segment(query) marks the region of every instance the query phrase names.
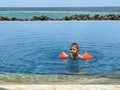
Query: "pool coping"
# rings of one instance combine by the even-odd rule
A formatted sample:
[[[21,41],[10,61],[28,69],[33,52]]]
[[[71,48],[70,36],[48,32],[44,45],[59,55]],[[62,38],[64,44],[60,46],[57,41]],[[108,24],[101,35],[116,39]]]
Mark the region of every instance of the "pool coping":
[[[36,85],[32,84],[34,85],[0,85],[0,90],[120,90],[120,85],[101,85],[97,84],[93,85]]]

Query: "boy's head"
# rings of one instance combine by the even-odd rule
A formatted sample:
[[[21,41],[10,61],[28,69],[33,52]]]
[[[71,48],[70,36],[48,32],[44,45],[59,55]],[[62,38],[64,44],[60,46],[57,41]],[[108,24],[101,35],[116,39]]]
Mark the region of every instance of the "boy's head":
[[[72,43],[70,46],[70,52],[73,56],[74,55],[78,54],[79,50],[79,47],[77,43]]]

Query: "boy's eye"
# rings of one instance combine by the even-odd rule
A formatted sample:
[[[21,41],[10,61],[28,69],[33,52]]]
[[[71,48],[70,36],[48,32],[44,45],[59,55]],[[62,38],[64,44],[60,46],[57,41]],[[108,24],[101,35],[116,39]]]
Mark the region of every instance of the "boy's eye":
[[[76,50],[74,49],[69,49],[72,50]]]

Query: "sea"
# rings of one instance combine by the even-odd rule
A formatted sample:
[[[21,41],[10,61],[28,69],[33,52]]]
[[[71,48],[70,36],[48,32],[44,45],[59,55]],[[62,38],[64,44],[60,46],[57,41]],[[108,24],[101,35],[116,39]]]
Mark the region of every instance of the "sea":
[[[60,84],[64,85],[73,84],[120,84],[120,46],[120,21],[0,21],[0,84],[56,84]],[[79,44],[80,50],[79,54],[83,55],[86,51],[94,57],[86,61],[82,60],[66,59],[61,59],[57,56],[63,51],[69,55],[69,48],[71,43],[75,42]],[[102,13],[101,9],[97,11],[85,11],[80,9],[75,11],[70,9],[70,10],[50,10],[51,11],[45,10],[26,10],[23,8],[19,10],[15,8],[7,8],[9,9],[3,8],[5,9],[0,9],[1,12],[6,13],[10,13],[7,15],[11,16],[11,12],[17,13],[21,11],[24,15],[29,12],[40,12],[47,12],[45,13],[54,12],[58,13],[63,12],[87,12],[93,13],[97,12]],[[119,8],[117,8],[116,12],[114,10],[109,12],[103,11],[106,13],[119,13]]]
[[[30,19],[34,17],[35,16],[43,16],[41,15],[47,16],[51,18],[55,18],[54,19],[58,18],[62,18],[66,16],[71,16],[75,14],[88,14],[92,16],[96,14],[120,14],[120,7],[0,7],[0,16],[5,16],[10,18],[15,17],[20,19],[24,19],[26,18]]]

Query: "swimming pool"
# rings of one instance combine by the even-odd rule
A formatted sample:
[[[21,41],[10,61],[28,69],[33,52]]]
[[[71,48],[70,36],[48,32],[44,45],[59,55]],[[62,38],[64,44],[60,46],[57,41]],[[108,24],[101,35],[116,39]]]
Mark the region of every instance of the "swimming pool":
[[[9,73],[10,74],[27,74],[32,75],[30,74],[43,75],[84,75],[82,74],[89,75],[102,75],[107,74],[120,73],[120,41],[120,22],[118,21],[77,21],[79,22],[74,21],[70,21],[68,22],[64,21],[58,22],[46,21],[44,22],[0,22],[0,63],[1,61],[0,68],[0,73],[3,74]],[[65,51],[68,55],[69,53],[69,47],[71,43],[76,42],[79,44],[80,48],[80,53],[81,55],[86,51],[90,53],[94,58],[90,60],[89,61],[87,65],[83,60],[72,60],[68,59],[64,60],[59,59],[58,56],[62,51]],[[77,69],[77,72],[73,72],[76,71]]]

